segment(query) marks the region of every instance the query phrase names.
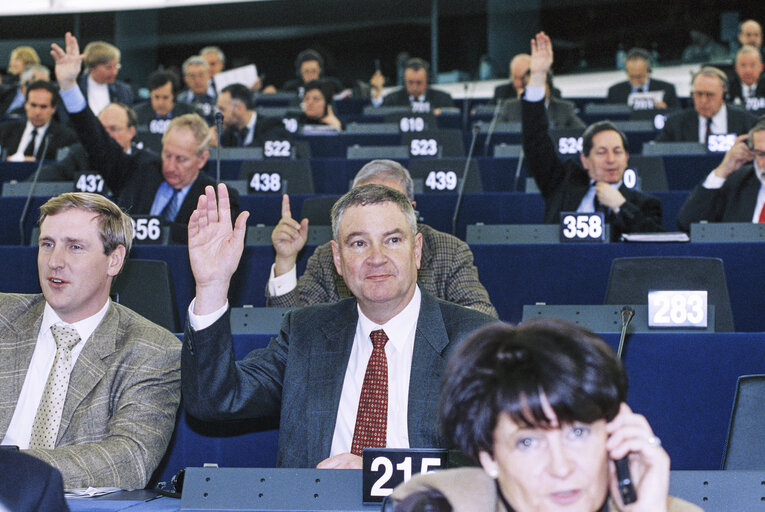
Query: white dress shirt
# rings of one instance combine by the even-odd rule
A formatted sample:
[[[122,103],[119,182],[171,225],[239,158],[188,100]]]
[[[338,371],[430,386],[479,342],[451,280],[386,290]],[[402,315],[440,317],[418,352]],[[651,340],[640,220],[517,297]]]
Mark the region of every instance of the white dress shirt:
[[[87,78],[88,84],[88,99],[87,97],[88,104],[95,115],[98,116],[102,109],[110,103],[110,96],[107,84],[100,84],[94,81],[89,73]]]
[[[421,292],[418,285],[410,302],[400,313],[381,326],[368,319],[359,309],[359,317],[343,384],[332,441],[330,456],[350,451],[361,389],[368,361],[372,352],[372,344],[369,335],[371,331],[382,328],[389,339],[385,347],[388,366],[388,400],[387,447],[409,448],[408,427],[408,407],[409,385],[416,327],[419,316],[421,300]],[[228,307],[228,302],[217,311],[204,315],[193,314],[195,299],[191,303],[188,311],[190,327],[195,330],[201,330],[208,327],[223,315]]]
[[[712,117],[711,134],[728,134],[727,108],[724,103],[717,114]],[[698,115],[699,123],[699,142],[703,144],[707,142],[706,138],[707,130],[707,119]]]
[[[50,122],[38,128],[34,127],[31,122],[27,121],[18,146],[17,150],[13,155],[9,155],[9,160],[14,161],[24,161],[25,157],[24,152],[27,146],[32,141],[32,133],[35,128],[38,132],[35,141],[34,155],[37,155],[38,160],[43,159],[45,155],[39,155],[40,147],[49,126],[50,126]]]
[[[17,445],[21,449],[28,449],[33,424],[53,364],[56,352],[56,344],[51,331],[51,326],[57,324],[68,325],[77,331],[81,339],[71,350],[72,364],[73,368],[88,339],[98,326],[108,310],[112,300],[108,299],[103,307],[94,315],[71,325],[63,322],[50,305],[46,303],[36,345],[25,378],[13,416],[1,444],[6,445]]]

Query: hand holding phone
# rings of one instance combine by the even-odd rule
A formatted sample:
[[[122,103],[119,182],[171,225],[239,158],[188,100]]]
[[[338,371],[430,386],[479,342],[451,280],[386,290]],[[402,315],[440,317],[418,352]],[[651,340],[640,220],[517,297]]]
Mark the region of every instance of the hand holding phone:
[[[623,402],[616,417],[606,427],[609,436],[606,445],[610,457],[614,462],[610,470],[610,486],[612,499],[618,504],[625,504],[634,497],[640,510],[665,510],[669,486],[670,460],[659,439],[654,434],[645,417],[635,413]]]

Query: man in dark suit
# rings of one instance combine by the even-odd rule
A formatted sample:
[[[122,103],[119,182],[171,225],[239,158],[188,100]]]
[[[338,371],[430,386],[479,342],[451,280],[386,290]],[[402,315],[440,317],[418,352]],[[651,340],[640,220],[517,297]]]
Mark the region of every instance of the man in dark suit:
[[[630,94],[657,91],[664,91],[663,99],[659,101],[654,101],[649,104],[630,105],[636,108],[647,109],[651,108],[662,109],[675,109],[679,107],[679,102],[674,85],[668,82],[651,78],[652,66],[652,59],[650,54],[647,50],[640,48],[632,48],[627,54],[625,68],[629,80],[615,84],[609,88],[606,102],[611,103],[619,103],[624,104],[628,103]]]
[[[334,302],[353,296],[342,276],[338,274],[334,265],[331,246],[329,242],[317,247],[309,259],[304,274],[297,280],[296,265],[298,253],[304,248],[308,234],[308,220],[304,219],[300,222],[292,218],[289,202],[289,197],[285,194],[282,205],[282,217],[272,233],[272,239],[275,251],[275,259],[266,289],[266,306],[287,307],[304,306],[319,303]],[[418,284],[424,290],[441,299],[468,307],[492,316],[498,316],[486,290],[480,281],[471,250],[465,242],[449,234],[438,231],[427,225],[418,223],[418,231],[422,236],[423,244],[421,261],[418,271]],[[405,194],[415,208],[414,183],[407,169],[397,162],[390,160],[373,160],[360,169],[353,181],[352,187],[370,183],[388,186]]]
[[[654,198],[624,186],[622,179],[628,160],[626,137],[610,122],[604,121],[590,125],[583,135],[583,148],[579,163],[573,160],[561,161],[548,134],[548,122],[543,103],[545,80],[553,60],[552,42],[542,31],[532,40],[531,77],[525,92],[522,106],[523,148],[531,171],[545,201],[544,223],[559,223],[560,212],[578,211],[587,213],[603,209],[606,222],[610,223],[612,240],[618,240],[622,233],[663,231],[661,216],[661,202]]]
[[[111,103],[101,111],[98,118],[106,131],[119,145],[126,154],[133,155],[138,162],[138,166],[148,165],[152,162],[159,162],[159,155],[149,150],[138,148],[133,142],[136,132],[137,117],[133,109],[123,104],[117,103]],[[79,143],[70,146],[68,155],[57,162],[42,166],[38,177],[38,181],[72,181],[77,173],[81,171],[95,171],[96,169],[83,145]],[[33,176],[28,179],[32,180]]]
[[[406,195],[382,185],[369,184],[353,188],[333,206],[333,259],[338,273],[344,278],[354,297],[331,304],[321,304],[295,310],[286,315],[278,336],[264,349],[253,351],[241,361],[235,361],[227,310],[227,289],[243,250],[247,213],[240,215],[232,232],[224,184],[219,186],[220,212],[211,186],[201,199],[189,225],[189,256],[196,283],[196,299],[191,303],[182,359],[183,402],[189,413],[206,421],[280,415],[278,465],[289,467],[360,468],[360,453],[364,447],[445,447],[436,417],[440,380],[448,356],[468,332],[493,319],[475,311],[436,299],[416,286],[422,251],[422,236],[417,233],[415,213]],[[379,435],[371,441],[364,435],[374,430]]]
[[[506,84],[502,84],[495,87],[494,94],[490,104],[496,104],[497,102],[505,100],[518,99],[523,92],[525,86],[524,77],[529,73],[530,57],[527,53],[524,53],[515,55],[509,64],[510,82]],[[561,91],[553,86],[551,92],[551,96],[561,100]]]
[[[61,470],[65,488],[97,487],[144,488],[163,456],[171,438],[180,397],[180,344],[173,334],[119,304],[113,304],[108,296],[112,281],[119,273],[130,249],[133,232],[130,218],[109,200],[98,194],[66,193],[49,200],[41,207],[39,245],[37,258],[41,295],[0,294],[0,437],[2,444],[15,446]]]
[[[213,185],[215,180],[202,171],[209,157],[208,146],[212,135],[204,120],[196,114],[189,114],[173,119],[163,137],[162,161],[141,163],[134,156],[125,154],[123,150],[108,134],[87,106],[84,97],[75,83],[81,64],[76,37],[66,33],[66,52],[54,43],[52,53],[56,63],[56,72],[65,106],[70,114],[71,123],[75,127],[92,162],[116,197],[116,203],[132,214],[162,216],[170,224],[172,240],[183,243],[186,238],[186,228],[197,199],[203,192],[206,185]],[[238,196],[234,192],[230,203],[234,212],[238,211]]]
[[[208,62],[203,58],[197,54],[185,60],[182,66],[184,80],[188,88],[182,92],[176,97],[177,101],[189,104],[199,111],[208,123],[212,125],[214,122],[214,111],[216,104],[217,92],[214,87],[211,78]]]
[[[108,104],[114,102],[132,106],[134,99],[133,92],[129,85],[116,79],[121,66],[120,62],[121,54],[120,50],[115,46],[103,41],[95,41],[88,44],[83,51],[84,61],[88,71],[79,78],[79,86],[87,100],[90,107],[96,115]]]
[[[765,121],[761,120],[746,135],[740,136],[724,157],[720,165],[713,170],[703,181],[692,190],[678,214],[678,225],[681,230],[690,231],[690,225],[701,221],[716,222],[765,222],[765,214],[762,209],[765,204],[765,140]]]
[[[429,87],[429,64],[421,58],[412,58],[405,63],[404,82],[405,87],[390,93],[381,99],[382,84],[375,85],[372,97],[372,103],[376,106],[410,106],[414,112],[440,114],[442,107],[454,107],[454,102],[448,93]]]
[[[545,105],[546,113],[552,129],[569,128],[579,128],[583,129],[587,126],[576,114],[576,108],[574,103],[556,98],[552,94],[553,87],[552,78],[552,74],[548,72],[545,87]],[[522,118],[522,100],[519,98],[513,98],[502,101],[498,118],[498,122],[521,122]],[[525,89],[531,74],[528,71],[523,80],[523,86]]]
[[[258,147],[263,145],[266,140],[281,140],[289,138],[289,134],[285,129],[281,119],[263,117],[258,115],[254,110],[251,91],[245,86],[241,84],[231,84],[222,89],[217,100],[217,108],[223,115],[222,125],[224,130],[221,136],[221,146],[226,147]]]
[[[136,137],[146,145],[153,135],[158,137],[164,134],[167,127],[173,119],[189,113],[197,113],[196,108],[187,103],[174,101],[179,89],[179,80],[174,72],[160,70],[152,73],[146,82],[150,92],[150,101],[141,103],[134,108],[137,117],[136,132]]]
[[[736,105],[742,105],[746,110],[753,111],[765,109],[765,77],[762,73],[764,68],[760,51],[753,46],[745,45],[737,52],[734,67],[735,74],[731,79],[729,91],[729,100]]]
[[[705,144],[709,134],[726,134],[735,133],[739,135],[747,132],[756,123],[756,117],[740,108],[725,103],[725,94],[728,88],[727,75],[717,67],[705,66],[694,75],[692,82],[692,96],[694,105],[694,109],[687,109],[668,115],[664,127],[655,140],[659,142],[697,142]]]
[[[58,91],[54,84],[46,81],[38,81],[27,85],[24,107],[27,119],[0,124],[0,146],[7,159],[13,161],[55,160],[57,151],[78,142],[77,135],[69,128],[60,124],[52,119],[57,107],[58,99]],[[48,146],[45,155],[41,154],[45,145],[43,140],[48,137]]]

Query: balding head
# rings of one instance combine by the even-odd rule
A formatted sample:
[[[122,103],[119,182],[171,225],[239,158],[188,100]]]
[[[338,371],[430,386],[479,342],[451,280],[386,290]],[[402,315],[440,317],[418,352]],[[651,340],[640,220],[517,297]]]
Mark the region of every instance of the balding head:
[[[741,45],[748,45],[753,46],[758,49],[760,49],[762,45],[762,27],[756,20],[747,20],[742,22],[739,28],[738,39]]]
[[[759,50],[753,46],[745,45],[737,53],[735,61],[735,71],[741,82],[749,88],[758,81],[763,70],[762,58]]]
[[[524,88],[523,77],[529,70],[531,57],[527,54],[523,53],[521,54],[517,54],[510,62],[509,68],[510,72],[510,77],[517,92],[520,95]]]

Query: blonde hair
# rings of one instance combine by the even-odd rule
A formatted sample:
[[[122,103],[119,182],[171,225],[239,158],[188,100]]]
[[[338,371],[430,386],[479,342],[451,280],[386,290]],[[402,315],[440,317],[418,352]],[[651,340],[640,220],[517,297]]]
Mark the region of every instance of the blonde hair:
[[[107,64],[115,59],[120,61],[121,55],[120,50],[115,46],[104,41],[93,41],[86,46],[83,53],[84,55],[84,63],[90,70],[101,64]]]
[[[120,245],[124,245],[127,255],[131,249],[133,234],[132,219],[126,214],[114,203],[102,195],[82,192],[63,193],[50,199],[40,207],[40,216],[37,224],[41,225],[47,216],[51,216],[68,210],[77,209],[88,211],[97,215],[97,219],[99,234],[104,246],[104,254],[109,255]]]
[[[197,155],[201,155],[204,151],[208,150],[212,137],[212,133],[207,124],[202,117],[195,113],[189,113],[172,119],[163,135],[162,140],[163,146],[169,134],[172,130],[182,128],[188,128],[193,133],[194,137],[198,144],[197,151]]]
[[[40,65],[40,59],[35,49],[30,46],[20,46],[13,49],[10,55],[10,59],[18,58],[24,62],[25,66],[36,65]]]

